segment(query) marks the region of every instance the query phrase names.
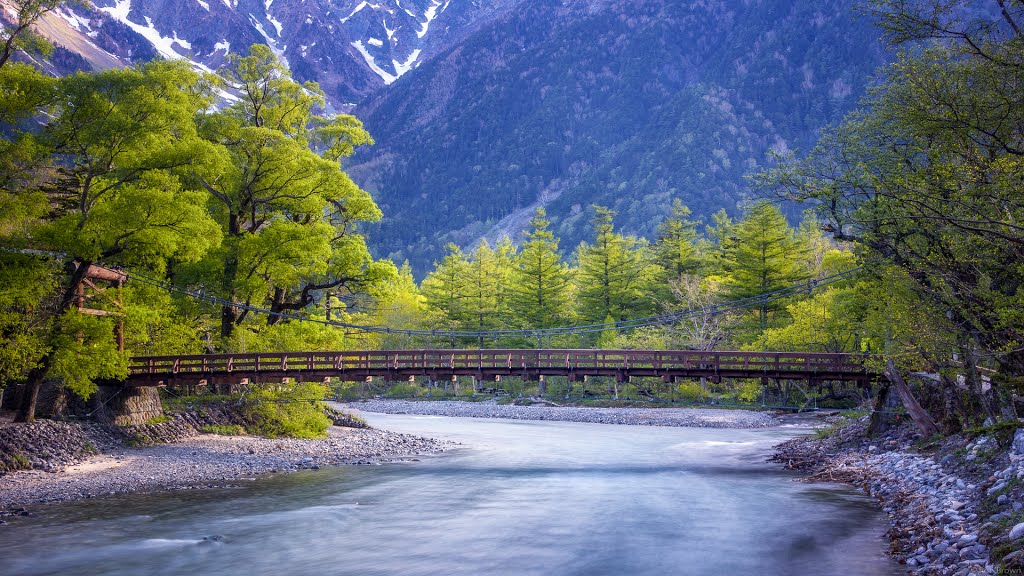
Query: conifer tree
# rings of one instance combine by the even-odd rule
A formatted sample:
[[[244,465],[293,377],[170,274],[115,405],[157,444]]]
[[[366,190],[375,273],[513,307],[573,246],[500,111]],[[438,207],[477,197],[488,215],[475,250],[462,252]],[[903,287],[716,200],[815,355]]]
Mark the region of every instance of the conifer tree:
[[[526,234],[526,240],[515,260],[512,275],[510,305],[516,325],[523,328],[550,328],[558,325],[565,319],[568,303],[569,270],[558,253],[558,240],[550,230],[545,210],[541,207],[537,209],[530,223],[531,228]]]
[[[578,248],[577,297],[577,313],[582,320],[589,323],[599,323],[609,316],[618,321],[649,314],[653,309],[651,293],[651,283],[657,268],[648,261],[647,245],[631,236],[624,236],[614,231],[613,218],[615,213],[606,207],[594,206],[595,216],[592,221],[596,234],[595,243],[591,245],[584,243]]]
[[[807,248],[798,242],[780,210],[769,202],[759,202],[751,207],[743,220],[736,224],[724,250],[724,265],[729,277],[728,298],[733,299],[750,298],[789,286],[807,278],[807,272],[801,264],[806,256]],[[772,302],[762,301],[757,309],[759,326],[762,331],[767,327],[769,313],[781,308],[783,304],[777,300]]]

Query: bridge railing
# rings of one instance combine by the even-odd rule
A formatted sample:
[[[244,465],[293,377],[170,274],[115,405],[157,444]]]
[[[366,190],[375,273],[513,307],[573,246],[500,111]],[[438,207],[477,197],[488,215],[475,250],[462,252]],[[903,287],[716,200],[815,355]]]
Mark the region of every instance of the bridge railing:
[[[131,376],[143,376],[307,372],[428,373],[458,371],[462,372],[481,371],[514,374],[518,371],[540,373],[549,370],[554,374],[579,371],[652,373],[708,371],[751,375],[761,373],[784,374],[856,374],[865,372],[864,356],[836,353],[797,353],[675,350],[669,351],[634,350],[550,349],[531,350],[513,349],[470,349],[436,350],[396,350],[218,354],[182,356],[133,357],[130,367]]]

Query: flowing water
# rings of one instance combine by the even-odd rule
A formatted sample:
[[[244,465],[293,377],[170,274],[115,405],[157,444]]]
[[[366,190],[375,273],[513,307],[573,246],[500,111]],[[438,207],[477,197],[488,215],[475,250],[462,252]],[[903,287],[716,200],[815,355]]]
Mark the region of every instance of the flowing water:
[[[461,441],[466,447],[416,462],[307,471],[244,483],[241,487],[183,491],[157,495],[132,495],[36,508],[36,515],[0,528],[0,574],[93,574],[362,575],[385,574],[421,575],[542,574],[590,575],[667,574],[724,575],[901,574],[898,564],[885,557],[884,518],[868,499],[845,487],[797,483],[794,476],[764,462],[772,445],[795,433],[790,430],[721,430],[385,415],[368,415],[376,427]]]

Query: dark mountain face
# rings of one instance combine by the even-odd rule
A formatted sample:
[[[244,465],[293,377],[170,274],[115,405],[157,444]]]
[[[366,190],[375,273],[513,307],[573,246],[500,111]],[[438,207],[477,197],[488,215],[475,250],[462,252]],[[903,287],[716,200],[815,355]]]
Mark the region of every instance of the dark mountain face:
[[[859,98],[873,71],[886,59],[871,23],[855,17],[844,0],[802,1],[763,0],[678,3],[665,0],[617,0],[585,2],[533,0],[439,54],[408,77],[370,98],[356,109],[379,144],[361,153],[348,168],[358,182],[374,193],[387,218],[372,234],[381,255],[411,260],[419,273],[430,267],[448,241],[466,245],[483,236],[518,232],[536,206],[546,205],[566,248],[589,235],[590,204],[607,204],[619,212],[617,223],[622,229],[650,237],[676,197],[704,216],[724,207],[734,214],[750,192],[743,176],[766,165],[770,154],[808,149],[822,127],[841,118]]]

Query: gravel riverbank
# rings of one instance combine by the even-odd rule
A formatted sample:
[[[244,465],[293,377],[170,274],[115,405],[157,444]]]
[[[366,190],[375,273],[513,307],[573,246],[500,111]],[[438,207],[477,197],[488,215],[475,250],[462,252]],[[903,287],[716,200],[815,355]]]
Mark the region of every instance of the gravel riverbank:
[[[500,405],[493,401],[472,402],[450,401],[413,401],[378,399],[351,403],[343,406],[368,412],[483,418],[499,418],[525,420],[546,420],[610,424],[720,428],[758,428],[774,426],[780,424],[777,419],[766,413],[742,410],[690,408],[600,408],[542,405]]]
[[[33,460],[33,469],[0,475],[0,516],[23,513],[26,506],[40,503],[82,499],[128,492],[150,492],[194,487],[223,486],[264,474],[341,465],[366,464],[413,459],[417,456],[440,452],[453,447],[453,443],[374,429],[330,427],[328,438],[311,440],[275,439],[247,436],[223,436],[193,432],[171,443],[142,448],[132,448],[119,441],[118,434],[101,425],[41,421],[30,425],[10,425],[19,430],[12,442],[19,441]],[[6,427],[0,428],[0,435],[4,435]]]
[[[776,460],[790,467],[808,472],[811,480],[845,482],[859,486],[876,499],[889,517],[892,554],[907,566],[910,573],[923,575],[1024,574],[1024,428],[1001,446],[994,435],[984,435],[971,438],[951,436],[938,445],[923,447],[912,429],[907,425],[881,438],[868,438],[865,434],[866,420],[850,424],[825,439],[810,437],[793,439],[777,447]]]

